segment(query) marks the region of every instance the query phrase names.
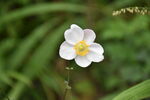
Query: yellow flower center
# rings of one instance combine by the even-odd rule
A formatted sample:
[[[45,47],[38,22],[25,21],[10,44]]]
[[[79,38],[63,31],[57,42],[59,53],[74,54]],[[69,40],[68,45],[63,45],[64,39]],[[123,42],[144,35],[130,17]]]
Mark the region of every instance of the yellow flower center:
[[[81,41],[77,43],[76,43],[74,47],[75,51],[76,49],[76,54],[81,56],[85,56],[89,51],[88,47],[90,46],[88,45],[87,45],[85,41]]]

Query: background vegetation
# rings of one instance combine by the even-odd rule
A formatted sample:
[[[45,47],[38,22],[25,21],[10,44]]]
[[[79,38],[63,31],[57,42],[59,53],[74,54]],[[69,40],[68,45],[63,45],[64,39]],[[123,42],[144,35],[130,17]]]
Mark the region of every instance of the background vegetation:
[[[74,67],[71,77],[72,93],[69,93],[68,100],[112,100],[113,97],[132,86],[150,78],[150,16],[148,15],[130,14],[128,13],[117,16],[112,16],[113,11],[121,8],[133,6],[150,6],[150,2],[146,0],[79,0],[1,0],[0,3],[0,100],[5,100],[7,96],[12,100],[61,100],[65,87],[64,80],[68,76],[64,67],[69,66]],[[64,41],[64,36],[63,38],[64,31],[73,23],[77,24],[83,28],[91,28],[96,31],[97,37],[96,42],[99,42],[105,48],[105,60],[100,63],[93,63],[89,68],[80,68],[72,61],[66,61],[60,58],[58,52],[60,44]],[[124,99],[125,100],[134,100],[132,99]]]

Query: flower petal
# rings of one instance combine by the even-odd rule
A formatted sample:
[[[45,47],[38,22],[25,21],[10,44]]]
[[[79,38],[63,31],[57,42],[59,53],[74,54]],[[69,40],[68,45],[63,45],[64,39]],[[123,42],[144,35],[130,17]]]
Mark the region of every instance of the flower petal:
[[[84,39],[82,40],[85,40],[87,44],[89,44],[93,43],[96,37],[95,32],[93,30],[89,29],[84,29]]]
[[[104,49],[103,48],[100,44],[96,43],[92,43],[89,48],[89,50],[98,54],[101,55],[104,53]]]
[[[78,65],[82,67],[86,67],[90,65],[91,63],[91,61],[86,58],[88,57],[84,56],[77,56],[75,59],[75,61]]]
[[[70,29],[66,30],[64,36],[65,34],[65,38],[67,42],[74,45],[75,44],[78,42],[83,40],[84,35],[84,31],[78,26],[74,24],[72,24]]]
[[[78,25],[74,24],[73,23],[70,27],[72,28],[70,29],[77,28],[78,28],[82,30]]]
[[[92,43],[89,48],[89,52],[90,51],[87,55],[87,58],[91,61],[95,62],[99,62],[103,60],[104,59],[103,52],[104,54],[104,49],[103,48],[100,44],[96,43]]]
[[[65,41],[61,44],[59,52],[59,54],[61,57],[67,60],[71,60],[75,58],[76,56],[75,49],[74,51],[73,45],[70,44]]]
[[[104,58],[104,56],[96,53],[92,51],[87,54],[87,58],[91,61],[95,62],[99,62],[103,60]]]

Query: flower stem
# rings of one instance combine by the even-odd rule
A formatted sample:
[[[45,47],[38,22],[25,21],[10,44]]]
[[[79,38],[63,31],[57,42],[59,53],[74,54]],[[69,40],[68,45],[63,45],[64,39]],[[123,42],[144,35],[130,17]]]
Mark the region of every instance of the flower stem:
[[[66,86],[65,89],[64,96],[63,94],[63,99],[61,100],[66,100],[66,95],[67,97],[68,90],[71,90],[70,81],[70,71],[74,69],[71,67],[66,67],[67,73],[67,81],[65,81]]]

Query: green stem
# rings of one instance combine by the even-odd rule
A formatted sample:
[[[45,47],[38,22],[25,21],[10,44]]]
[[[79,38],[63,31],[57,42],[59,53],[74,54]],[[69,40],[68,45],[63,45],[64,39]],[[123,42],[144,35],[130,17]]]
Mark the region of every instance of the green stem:
[[[67,81],[65,81],[66,86],[63,98],[62,100],[66,100],[66,97],[69,89],[70,90],[71,89],[70,82],[70,71],[74,69],[72,67],[68,68],[70,67],[66,67],[67,73]]]

